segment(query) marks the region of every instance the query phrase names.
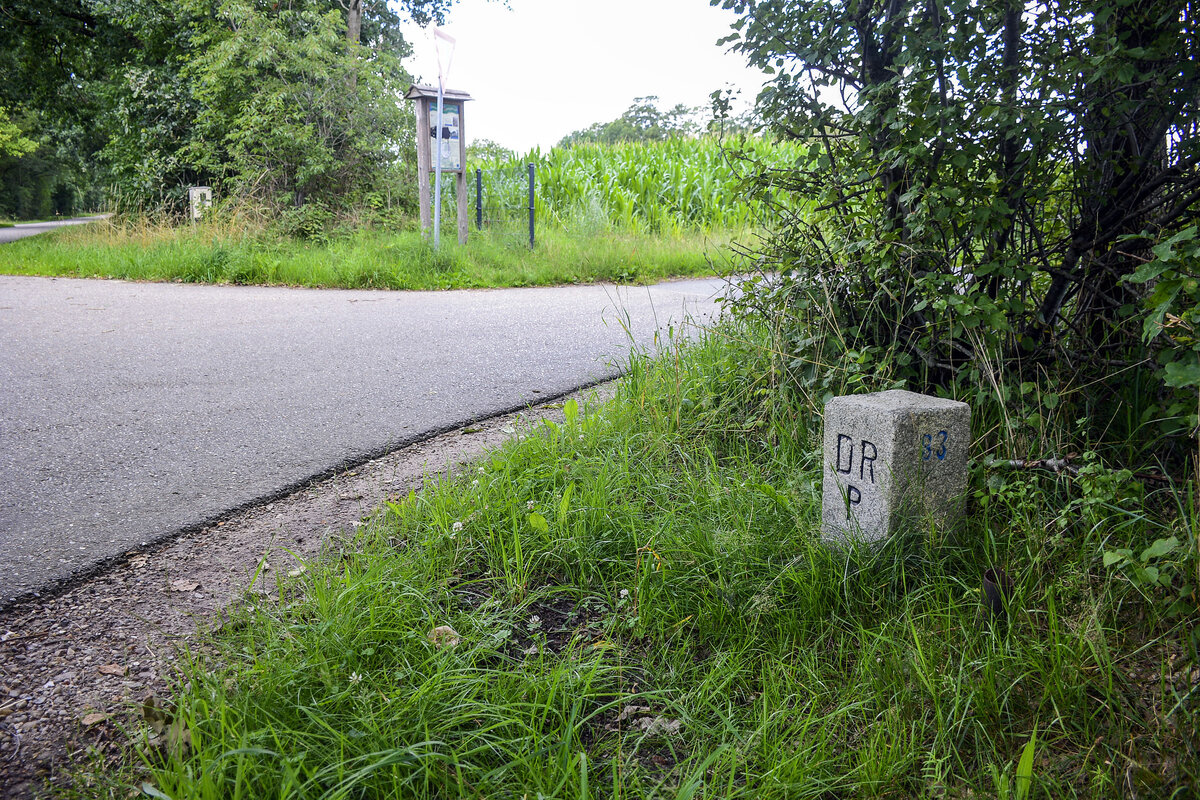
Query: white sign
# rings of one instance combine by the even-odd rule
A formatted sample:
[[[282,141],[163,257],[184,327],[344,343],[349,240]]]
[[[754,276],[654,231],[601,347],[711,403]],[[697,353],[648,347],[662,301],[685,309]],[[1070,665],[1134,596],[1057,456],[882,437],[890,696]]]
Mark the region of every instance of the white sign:
[[[457,172],[462,170],[460,155],[461,105],[458,101],[443,101],[443,108],[441,138],[441,167],[443,171]],[[429,104],[431,171],[435,169],[438,161],[437,142],[437,124],[438,116],[436,99],[430,97]]]

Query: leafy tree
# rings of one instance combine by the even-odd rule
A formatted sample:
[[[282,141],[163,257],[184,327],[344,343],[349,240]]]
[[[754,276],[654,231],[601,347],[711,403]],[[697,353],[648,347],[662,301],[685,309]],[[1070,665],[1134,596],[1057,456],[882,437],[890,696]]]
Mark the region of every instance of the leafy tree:
[[[514,160],[517,156],[514,151],[490,139],[484,138],[475,138],[466,147],[466,155],[468,164],[476,164],[486,162],[506,162]]]
[[[200,107],[196,137],[180,155],[244,196],[254,196],[273,205],[344,201],[370,187],[373,179],[398,149],[396,137],[403,128],[401,95],[406,74],[393,54],[383,51],[361,58],[357,47],[346,39],[344,20],[337,11],[299,4],[266,11],[256,8],[251,0],[228,0],[219,6],[217,15],[222,24],[210,26],[200,39],[201,47],[185,71]]]
[[[94,152],[98,144],[91,124],[96,112],[95,98],[89,91],[92,81],[104,71],[103,59],[94,58],[99,51],[128,46],[100,23],[88,6],[78,0],[1,0],[0,5],[0,72],[6,79],[0,82],[0,106],[6,107],[26,138],[39,144],[36,149],[0,156],[0,213],[26,218],[73,212],[76,199],[87,205],[98,199],[87,192],[90,179],[87,154]]]
[[[84,165],[80,161],[73,145],[82,138],[81,130],[69,121],[52,119],[45,112],[22,109],[12,114],[0,133],[0,139],[8,139],[8,146],[0,146],[0,215],[21,219],[39,218],[73,214],[79,206],[93,204],[96,198],[87,196]]]
[[[755,108],[749,108],[734,114],[735,104],[742,92],[738,89],[728,86],[710,94],[709,113],[710,118],[707,124],[707,133],[719,136],[750,136],[762,133],[765,126]]]
[[[1194,401],[1162,391],[1158,409],[1125,406],[1140,369],[1198,363],[1196,352],[1160,333],[1153,320],[1178,320],[1176,333],[1191,335],[1180,304],[1194,301],[1197,261],[1184,233],[1196,223],[1200,185],[1196,7],[1186,0],[1069,0],[1053,4],[992,0],[712,0],[741,14],[728,41],[774,78],[759,97],[758,110],[776,133],[808,143],[808,160],[794,169],[765,173],[757,184],[767,197],[791,193],[805,201],[800,212],[779,211],[775,234],[758,255],[788,275],[782,292],[750,298],[785,321],[796,380],[817,393],[858,385],[877,387],[899,382],[924,390],[991,392],[998,402],[1015,403],[1010,387],[1049,379],[1062,388],[1073,386],[1097,433],[1120,415],[1134,429],[1151,413],[1172,419],[1178,433],[1196,421]],[[1173,385],[1200,386],[1200,372],[1177,366]],[[1156,283],[1159,267],[1178,284]],[[1173,240],[1169,254],[1155,244]]]
[[[7,109],[0,105],[0,157],[20,157],[28,154],[37,149],[37,143],[25,136],[21,128],[9,118]]]
[[[618,119],[605,123],[596,123],[589,127],[569,134],[559,142],[559,147],[579,143],[612,144],[622,142],[658,141],[673,137],[693,135],[700,131],[700,126],[696,120],[700,113],[698,109],[678,104],[665,112],[658,108],[659,98],[655,96],[636,97],[629,107]]]
[[[180,204],[182,186],[202,181],[278,208],[284,201],[344,204],[364,195],[392,173],[399,154],[412,151],[397,144],[412,128],[398,90],[406,76],[399,61],[410,52],[399,27],[403,16],[423,24],[442,21],[454,0],[406,0],[390,5],[384,0],[85,0],[0,0],[0,65],[7,79],[0,87],[0,107],[41,109],[24,135],[45,144],[35,154],[44,168],[38,171],[10,156],[0,162],[0,179],[17,188],[34,185],[103,187],[121,204],[134,207]]]

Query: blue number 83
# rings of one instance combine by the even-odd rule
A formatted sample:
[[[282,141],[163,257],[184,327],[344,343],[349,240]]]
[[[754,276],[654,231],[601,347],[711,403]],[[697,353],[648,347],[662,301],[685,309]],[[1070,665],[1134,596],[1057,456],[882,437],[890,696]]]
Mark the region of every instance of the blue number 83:
[[[930,460],[935,454],[938,461],[943,461],[947,454],[948,431],[942,430],[936,434],[923,434],[922,439],[923,447],[922,460]],[[939,446],[936,452],[932,449],[935,436],[939,438]]]

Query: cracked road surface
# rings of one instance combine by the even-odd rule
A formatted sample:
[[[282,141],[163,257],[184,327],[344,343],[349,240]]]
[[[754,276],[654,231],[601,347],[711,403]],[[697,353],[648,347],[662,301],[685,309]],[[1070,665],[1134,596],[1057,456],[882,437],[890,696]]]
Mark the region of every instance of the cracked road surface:
[[[671,282],[649,287],[578,286],[553,288],[440,292],[387,292],[164,284],[0,276],[0,604],[82,575],[129,550],[204,526],[232,511],[281,496],[307,482],[464,423],[512,410],[615,376],[634,345],[653,347],[656,331],[711,319],[726,285],[719,278]]]

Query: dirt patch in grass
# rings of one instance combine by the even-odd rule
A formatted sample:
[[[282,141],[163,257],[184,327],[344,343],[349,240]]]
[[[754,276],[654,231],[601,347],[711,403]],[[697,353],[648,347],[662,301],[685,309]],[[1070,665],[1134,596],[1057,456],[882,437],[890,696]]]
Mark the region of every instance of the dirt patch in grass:
[[[179,537],[155,549],[129,552],[110,569],[56,597],[23,602],[0,612],[0,798],[28,798],[48,783],[54,785],[65,767],[84,759],[113,759],[129,741],[120,728],[138,723],[146,696],[167,696],[178,648],[200,629],[220,624],[222,612],[248,590],[272,598],[277,597],[277,578],[304,568],[304,561],[316,556],[331,537],[350,534],[363,517],[388,500],[402,497],[428,480],[450,473],[543,419],[561,417],[561,401],[477,423],[402,450],[312,485],[292,495],[240,513],[217,525]],[[612,383],[579,394],[609,396]]]

